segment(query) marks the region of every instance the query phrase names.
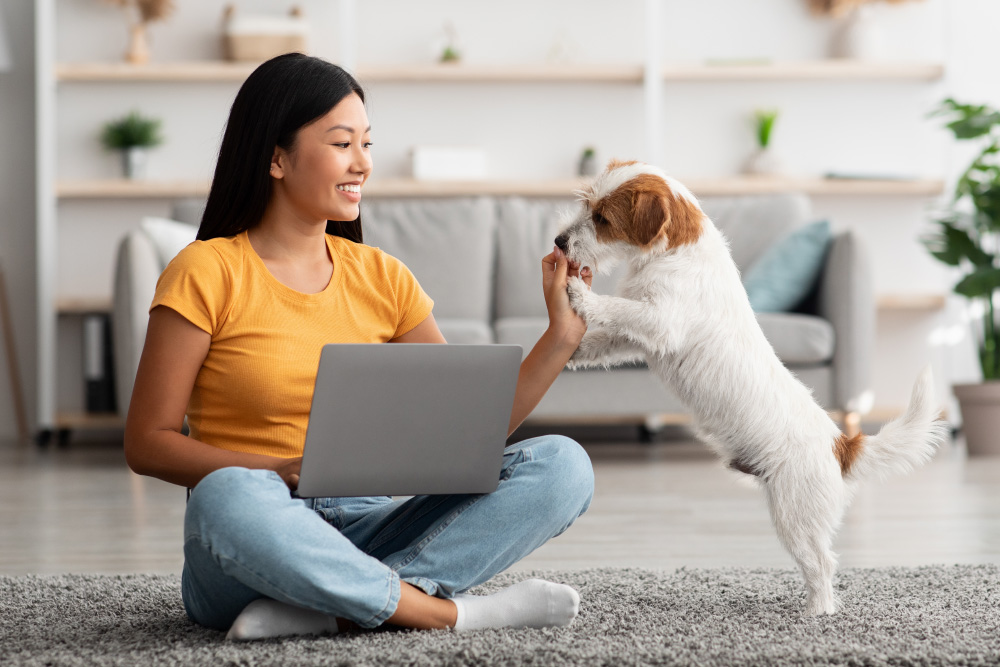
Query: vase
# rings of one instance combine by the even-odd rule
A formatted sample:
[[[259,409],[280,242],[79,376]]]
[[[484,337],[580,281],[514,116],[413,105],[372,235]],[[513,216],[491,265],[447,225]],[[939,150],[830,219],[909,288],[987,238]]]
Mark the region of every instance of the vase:
[[[125,55],[125,60],[131,64],[141,65],[149,63],[150,54],[147,37],[145,23],[140,22],[130,26],[130,39],[127,51]]]
[[[596,155],[590,154],[581,157],[578,167],[578,175],[585,177],[596,177],[600,170],[600,167],[597,161]]]
[[[962,429],[965,434],[968,456],[1000,456],[1000,381],[988,381],[977,384],[969,384],[953,385],[953,390],[959,403],[963,421]]]
[[[746,174],[756,176],[776,176],[782,173],[783,167],[780,159],[773,149],[766,147],[762,147],[757,149],[750,157],[747,162],[744,169]]]
[[[836,58],[863,60],[878,60],[883,58],[885,54],[883,34],[880,26],[873,13],[872,6],[859,5],[846,15],[835,28],[831,46],[831,55]]]
[[[123,168],[125,177],[130,180],[142,180],[146,178],[147,151],[144,147],[134,146],[122,150]]]

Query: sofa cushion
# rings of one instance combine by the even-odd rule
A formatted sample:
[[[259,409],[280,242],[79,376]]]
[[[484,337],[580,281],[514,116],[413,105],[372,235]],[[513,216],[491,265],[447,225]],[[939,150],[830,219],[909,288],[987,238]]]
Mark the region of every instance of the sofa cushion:
[[[722,197],[707,197],[700,201],[703,209],[728,239],[732,256],[739,269],[743,272],[750,266],[774,243],[791,230],[800,227],[811,219],[809,198],[803,194],[769,194],[765,195]]]
[[[554,240],[561,228],[565,215],[570,214],[577,204],[571,199],[527,199],[519,197],[505,197],[498,201],[498,243],[496,301],[496,317],[546,317],[547,313],[543,296],[541,260],[554,249]],[[613,293],[618,280],[622,274],[620,270],[607,275],[596,275],[593,281],[593,290],[602,293]]]
[[[834,329],[830,322],[820,317],[793,313],[757,313],[757,320],[764,334],[784,364],[818,364],[825,363],[832,359],[835,345]]]
[[[171,218],[176,221],[184,222],[196,226],[200,225],[207,202],[206,198],[195,197],[175,200],[172,205],[171,210]]]
[[[511,317],[499,319],[495,322],[495,327],[496,342],[502,344],[514,344],[522,346],[524,358],[528,354],[547,329],[548,319],[544,317]]]
[[[826,220],[806,225],[791,231],[766,250],[746,272],[743,281],[751,305],[756,312],[781,312],[793,310],[810,292],[815,284],[824,263],[831,238],[830,224]]]
[[[494,200],[489,198],[450,198],[446,199],[389,199],[365,202],[362,211],[364,241],[401,260],[413,273],[423,288],[435,301],[434,315],[438,319],[469,319],[488,323],[491,317],[495,254],[496,210]]]
[[[832,324],[821,318],[807,315],[783,313],[760,313],[757,318],[763,332],[784,364],[816,364],[828,362],[833,356],[835,339]],[[544,317],[513,317],[498,319],[495,324],[496,342],[503,344],[515,344],[522,345],[525,357],[547,328],[548,320]]]
[[[152,242],[155,248],[159,262],[158,271],[162,271],[175,256],[188,245],[196,240],[198,227],[190,224],[169,219],[156,217],[144,217],[141,221],[140,226],[141,230]]]
[[[491,328],[487,323],[477,320],[472,320],[448,318],[434,318],[442,334],[450,344],[490,344],[494,342],[494,336]]]

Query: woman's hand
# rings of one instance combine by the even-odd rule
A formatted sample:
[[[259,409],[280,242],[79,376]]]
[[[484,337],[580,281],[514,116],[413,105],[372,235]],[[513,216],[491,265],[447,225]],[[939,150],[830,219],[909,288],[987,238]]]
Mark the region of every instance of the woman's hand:
[[[589,267],[584,267],[582,273],[578,263],[569,261],[565,255],[558,247],[554,247],[553,252],[542,259],[543,279],[543,291],[549,318],[549,327],[559,338],[576,348],[586,331],[586,324],[571,308],[567,291],[569,277],[580,276],[589,288],[593,279]]]
[[[296,491],[299,481],[302,459],[302,457],[285,459],[273,469],[279,474],[291,491]]]

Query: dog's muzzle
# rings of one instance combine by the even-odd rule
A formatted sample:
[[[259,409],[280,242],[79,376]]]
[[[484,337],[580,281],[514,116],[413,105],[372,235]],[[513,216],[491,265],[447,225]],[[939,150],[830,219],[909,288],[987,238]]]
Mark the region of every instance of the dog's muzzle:
[[[568,237],[562,235],[555,237],[555,244],[561,251],[565,253],[568,249]]]

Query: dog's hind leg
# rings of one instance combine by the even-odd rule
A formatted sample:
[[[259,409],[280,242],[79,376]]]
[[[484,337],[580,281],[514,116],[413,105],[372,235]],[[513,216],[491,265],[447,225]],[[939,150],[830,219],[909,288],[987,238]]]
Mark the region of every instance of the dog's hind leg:
[[[804,576],[807,588],[806,615],[833,614],[838,610],[838,602],[833,589],[833,578],[837,567],[836,557],[832,550],[832,540],[841,519],[846,502],[846,491],[839,475],[819,474],[820,480],[800,478],[790,480],[778,473],[765,481],[764,485],[770,511],[779,539],[795,560]]]

